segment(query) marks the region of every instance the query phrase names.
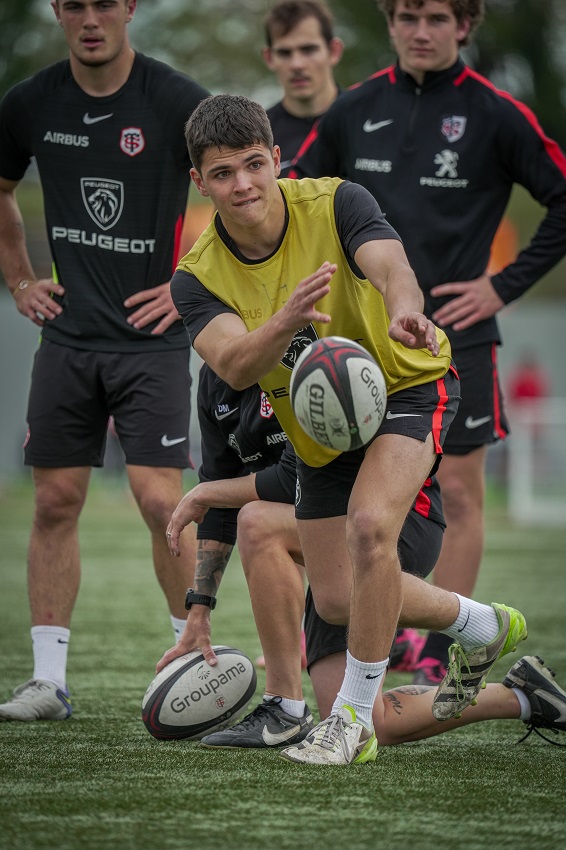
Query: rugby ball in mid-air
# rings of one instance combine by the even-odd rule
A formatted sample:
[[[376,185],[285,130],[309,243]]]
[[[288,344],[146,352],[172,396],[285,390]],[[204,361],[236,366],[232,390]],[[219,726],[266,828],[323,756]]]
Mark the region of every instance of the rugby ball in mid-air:
[[[142,719],[147,729],[153,737],[163,740],[184,739],[199,739],[207,734],[232,724],[243,714],[255,692],[257,677],[253,663],[247,656],[237,649],[225,646],[213,646],[219,664],[213,667],[208,664],[201,652],[195,651],[175,659],[157,674],[147,689],[142,702]]]
[[[323,446],[343,452],[355,450],[367,444],[375,435],[381,423],[386,410],[387,396],[386,385],[381,369],[370,353],[355,341],[336,336],[331,336],[316,341],[304,350],[298,359],[291,375],[290,390],[291,403],[295,414],[304,431],[314,440]]]

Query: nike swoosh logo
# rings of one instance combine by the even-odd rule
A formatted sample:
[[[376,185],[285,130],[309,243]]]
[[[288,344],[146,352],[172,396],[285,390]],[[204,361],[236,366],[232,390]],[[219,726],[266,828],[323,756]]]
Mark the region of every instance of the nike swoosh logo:
[[[369,119],[363,124],[363,129],[366,133],[370,133],[375,131],[381,128],[389,125],[393,123],[393,119],[384,120],[379,122],[373,123]]]
[[[468,416],[465,422],[465,427],[469,429],[474,429],[490,421],[492,417],[490,416],[486,416],[478,419],[474,419],[470,416]]]
[[[216,412],[215,410],[215,415],[218,421],[220,421],[236,412],[239,408],[237,407],[233,409],[226,412],[227,413],[219,414],[217,410]]]
[[[378,678],[379,674],[374,675],[366,674],[366,679],[373,679]]]
[[[186,437],[177,438],[173,439],[168,439],[167,435],[163,435],[161,439],[161,445],[164,447],[169,447],[180,443],[186,440],[188,438]]]
[[[107,119],[113,116],[113,112],[102,116],[90,117],[88,112],[83,115],[83,122],[87,125],[94,124]]]
[[[461,629],[457,629],[457,632],[460,633],[465,629],[468,623],[470,616],[470,611],[468,611],[467,619],[466,620],[462,628]]]
[[[417,414],[403,413],[399,413],[395,414],[390,411],[387,411],[386,418],[390,420],[393,419],[405,417],[420,417],[423,415]]]
[[[60,644],[67,644],[70,642],[65,640],[58,638],[57,642]]]
[[[265,725],[262,731],[262,737],[266,746],[276,746],[285,743],[300,731],[300,724],[296,725],[281,733],[270,733]]]

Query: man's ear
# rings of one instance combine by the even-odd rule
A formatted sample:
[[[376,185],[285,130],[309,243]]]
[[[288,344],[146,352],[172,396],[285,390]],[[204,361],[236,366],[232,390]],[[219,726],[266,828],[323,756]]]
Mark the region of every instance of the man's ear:
[[[273,161],[274,161],[275,176],[279,177],[281,169],[281,151],[279,145],[274,145],[272,152]]]
[[[273,71],[273,64],[272,53],[271,48],[267,47],[263,47],[261,50],[262,57],[265,64],[269,70]]]
[[[202,178],[200,174],[196,168],[192,167],[190,170],[190,176],[193,182],[200,194],[204,197],[208,197],[208,192],[205,187]]]
[[[337,65],[342,57],[344,50],[344,44],[342,40],[337,37],[333,37],[329,44],[329,48],[331,63],[332,68]]]

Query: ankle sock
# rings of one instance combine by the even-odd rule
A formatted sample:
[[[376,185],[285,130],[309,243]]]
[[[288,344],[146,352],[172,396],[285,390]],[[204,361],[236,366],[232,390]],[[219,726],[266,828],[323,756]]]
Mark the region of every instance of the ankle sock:
[[[449,628],[442,630],[442,633],[449,635],[467,651],[489,643],[498,635],[500,626],[495,610],[490,606],[479,603],[455,593],[459,601],[460,607],[459,613],[455,621]]]
[[[331,714],[337,713],[344,704],[351,706],[356,712],[357,720],[369,729],[373,729],[372,711],[379,687],[387,669],[388,659],[376,662],[363,662],[356,659],[347,650],[347,663],[344,679],[333,705]]]
[[[33,647],[34,665],[33,678],[51,682],[61,689],[66,691],[66,670],[68,647],[70,636],[70,630],[63,627],[42,625],[31,627],[31,635]]]

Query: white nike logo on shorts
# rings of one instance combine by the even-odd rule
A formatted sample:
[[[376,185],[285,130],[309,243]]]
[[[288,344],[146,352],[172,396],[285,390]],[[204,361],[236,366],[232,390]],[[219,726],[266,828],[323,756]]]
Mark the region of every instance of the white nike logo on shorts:
[[[468,416],[465,422],[465,427],[468,429],[474,429],[490,421],[492,417],[491,416],[487,416],[480,418],[474,420],[472,416]]]
[[[281,733],[270,733],[265,725],[262,731],[262,738],[267,746],[276,746],[286,742],[300,731],[300,724],[298,724]]]
[[[419,414],[401,413],[397,413],[395,414],[390,411],[387,411],[386,415],[386,419],[390,419],[388,420],[404,417],[420,417],[423,415]]]
[[[164,447],[169,447],[180,443],[188,439],[187,437],[183,437],[172,439],[168,439],[167,435],[163,435],[161,439],[161,445]]]

